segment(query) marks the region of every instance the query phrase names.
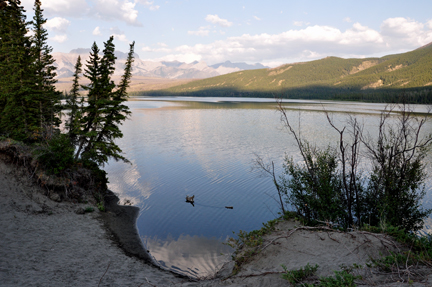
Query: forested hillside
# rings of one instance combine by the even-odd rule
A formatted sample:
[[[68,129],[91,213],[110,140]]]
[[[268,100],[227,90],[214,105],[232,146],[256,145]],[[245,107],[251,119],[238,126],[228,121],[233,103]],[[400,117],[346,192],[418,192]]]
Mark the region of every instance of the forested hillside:
[[[161,95],[214,96],[240,96],[298,98],[315,99],[336,99],[359,100],[381,102],[394,102],[403,93],[408,101],[419,103],[432,103],[432,45],[427,45],[413,51],[401,54],[391,55],[380,58],[352,59],[345,59],[334,57],[329,57],[319,60],[301,63],[287,64],[271,69],[263,69],[238,72],[197,81],[156,92],[148,92],[144,94],[155,96]]]

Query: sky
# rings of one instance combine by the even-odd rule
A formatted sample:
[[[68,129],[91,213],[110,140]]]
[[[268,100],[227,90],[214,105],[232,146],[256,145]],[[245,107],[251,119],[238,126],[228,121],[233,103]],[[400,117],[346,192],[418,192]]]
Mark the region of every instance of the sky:
[[[309,61],[332,56],[347,58],[381,57],[385,55],[406,52],[432,42],[432,0],[426,0],[342,0],[259,0],[118,0],[41,0],[49,36],[48,44],[53,47],[53,52],[63,52],[67,53],[76,48],[90,48],[95,41],[101,49],[112,34],[115,38],[116,51],[128,52],[130,42],[135,41],[135,51],[142,60],[161,61],[179,61],[184,62],[203,61],[210,65],[227,61],[235,62],[260,63],[272,67],[287,63]],[[30,21],[33,16],[33,0],[21,0]]]

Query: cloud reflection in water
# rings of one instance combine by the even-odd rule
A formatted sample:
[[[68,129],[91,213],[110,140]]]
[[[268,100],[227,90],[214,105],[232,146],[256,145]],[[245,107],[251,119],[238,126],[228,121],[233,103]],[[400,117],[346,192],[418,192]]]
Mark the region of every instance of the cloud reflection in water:
[[[155,237],[142,237],[144,243],[151,254],[161,266],[166,269],[192,277],[203,277],[213,274],[218,271],[221,266],[230,259],[230,255],[233,251],[232,248],[221,243],[225,240],[200,236],[183,235],[176,239],[170,236],[162,240]]]

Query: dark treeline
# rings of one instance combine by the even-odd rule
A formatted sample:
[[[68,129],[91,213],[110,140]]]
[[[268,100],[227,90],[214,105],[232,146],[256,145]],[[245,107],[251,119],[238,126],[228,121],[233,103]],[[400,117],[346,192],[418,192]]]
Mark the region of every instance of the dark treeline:
[[[317,100],[359,101],[377,103],[400,103],[402,102],[412,104],[432,104],[432,88],[418,88],[396,89],[382,89],[370,90],[342,89],[323,87],[310,87],[281,90],[273,92],[269,91],[247,91],[230,88],[218,88],[202,90],[194,92],[171,92],[162,90],[160,91],[148,91],[131,93],[132,96],[182,96],[205,97],[245,97],[268,98],[298,99]]]

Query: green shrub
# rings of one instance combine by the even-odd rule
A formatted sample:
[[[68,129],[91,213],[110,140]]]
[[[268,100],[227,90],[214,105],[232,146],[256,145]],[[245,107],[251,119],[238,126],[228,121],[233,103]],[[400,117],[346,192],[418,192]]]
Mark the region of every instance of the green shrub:
[[[94,212],[94,208],[92,207],[86,207],[84,211],[87,213],[89,213]]]
[[[354,280],[362,278],[359,276],[355,276],[344,270],[342,271],[334,271],[335,275],[335,277],[324,277],[320,278],[320,281],[319,286],[322,287],[352,287],[357,286],[354,282]]]
[[[306,143],[303,146],[304,155],[307,162],[300,164],[295,163],[292,158],[285,157],[284,170],[284,177],[282,177],[281,184],[283,192],[286,196],[289,203],[295,206],[297,210],[309,223],[314,220],[338,222],[342,223],[345,213],[346,208],[344,208],[342,200],[340,176],[337,169],[337,155],[335,151],[329,147],[325,150],[321,150]]]
[[[287,268],[285,265],[281,265],[285,272],[281,277],[286,280],[287,280],[292,284],[296,286],[299,283],[305,279],[314,275],[316,272],[319,266],[317,264],[314,266],[310,266],[309,263],[307,265],[297,270],[287,270]]]
[[[74,165],[74,147],[71,143],[68,136],[64,134],[55,134],[47,143],[38,145],[33,152],[37,161],[45,170],[49,174],[53,174],[58,175],[67,169]]]
[[[389,224],[402,229],[406,232],[417,231],[423,227],[424,219],[432,213],[432,209],[426,209],[421,206],[425,195],[425,182],[427,178],[426,159],[432,146],[432,132],[424,130],[427,122],[432,119],[432,112],[418,116],[406,105],[388,106],[381,113],[376,136],[369,135],[354,116],[349,117],[347,126],[337,128],[327,111],[326,115],[329,123],[340,136],[337,146],[324,149],[313,146],[300,136],[300,131],[295,131],[283,106],[278,101],[278,106],[283,123],[295,139],[302,158],[302,163],[295,163],[293,159],[286,157],[284,163],[284,173],[274,185],[285,194],[285,198],[309,224],[315,220],[336,223],[345,228],[367,224],[376,226]],[[367,175],[358,168],[363,159],[369,163],[370,171]],[[344,132],[348,135],[348,139],[344,139]]]

